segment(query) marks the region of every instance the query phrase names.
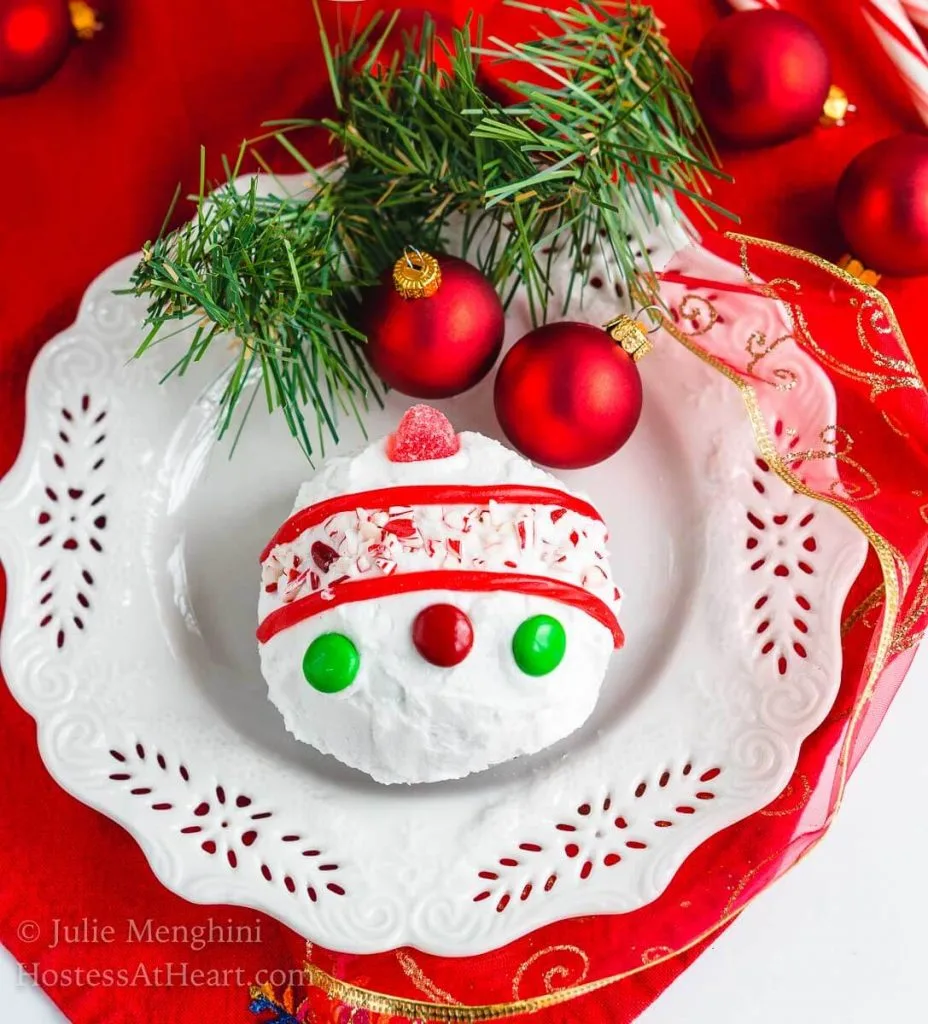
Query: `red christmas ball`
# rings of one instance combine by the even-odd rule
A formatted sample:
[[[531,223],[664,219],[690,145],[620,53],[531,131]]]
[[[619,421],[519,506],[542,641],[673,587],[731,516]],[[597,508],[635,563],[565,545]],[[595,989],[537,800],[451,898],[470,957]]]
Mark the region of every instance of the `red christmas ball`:
[[[703,39],[692,66],[694,99],[714,137],[743,147],[768,145],[793,138],[811,129],[821,116],[831,83],[831,69],[827,51],[816,33],[801,19],[781,10],[766,9],[738,12],[720,20]]]
[[[63,62],[69,50],[73,38],[71,16],[67,0],[0,0],[0,96],[24,92],[35,88],[50,78]]]
[[[880,272],[900,276],[928,274],[928,137],[915,134],[902,134],[878,142],[863,150],[846,168],[837,186],[836,199],[838,220],[853,255],[867,267]]]
[[[397,261],[391,278],[380,284],[365,300],[360,323],[367,336],[366,354],[373,369],[390,387],[411,397],[438,398],[453,396],[472,387],[490,371],[500,353],[505,327],[503,306],[491,282],[473,266],[459,258],[411,252]]]
[[[496,375],[494,398],[496,411],[502,429],[512,444],[531,459],[554,468],[574,469],[592,465],[612,455],[627,441],[641,417],[642,385],[634,360],[603,330],[585,323],[561,322],[543,326],[525,335],[509,350]]]

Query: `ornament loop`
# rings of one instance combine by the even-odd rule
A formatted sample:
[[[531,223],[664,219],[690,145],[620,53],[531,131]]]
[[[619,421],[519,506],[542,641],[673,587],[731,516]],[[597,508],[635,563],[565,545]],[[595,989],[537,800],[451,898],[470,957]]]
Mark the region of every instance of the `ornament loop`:
[[[604,327],[612,339],[619,343],[625,352],[636,362],[652,350],[653,344],[648,337],[648,331],[643,323],[623,313],[607,322]],[[649,309],[657,307],[646,307]]]
[[[413,299],[432,297],[438,290],[442,279],[440,266],[436,258],[430,254],[422,252],[411,246],[407,246],[403,254],[395,263],[393,269],[393,282],[397,292],[404,298]]]
[[[653,334],[662,329],[663,325],[663,319],[665,311],[664,307],[655,303],[640,308],[634,318],[647,335]],[[652,326],[646,330],[641,320],[645,313],[650,313],[655,310],[659,316],[651,318],[655,321]]]

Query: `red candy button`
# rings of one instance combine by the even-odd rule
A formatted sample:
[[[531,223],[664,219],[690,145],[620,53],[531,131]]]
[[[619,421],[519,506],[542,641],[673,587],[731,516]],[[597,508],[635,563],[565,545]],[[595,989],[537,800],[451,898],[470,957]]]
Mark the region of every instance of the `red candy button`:
[[[425,608],[417,615],[412,628],[413,642],[424,659],[433,664],[442,667],[449,667],[459,664],[471,650],[474,638],[473,627],[468,617],[462,610],[451,604],[435,604]]]
[[[394,462],[405,463],[446,458],[457,453],[461,445],[451,423],[441,411],[424,404],[411,406],[403,416],[388,444],[388,457]]]

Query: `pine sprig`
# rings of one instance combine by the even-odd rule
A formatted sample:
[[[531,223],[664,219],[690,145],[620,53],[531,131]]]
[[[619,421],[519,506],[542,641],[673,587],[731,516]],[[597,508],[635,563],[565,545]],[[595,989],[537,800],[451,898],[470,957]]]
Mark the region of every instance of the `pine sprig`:
[[[347,171],[333,189],[333,201],[341,212],[339,236],[360,272],[380,274],[406,242],[440,248],[450,219],[463,216],[468,224],[465,235],[483,242],[471,255],[503,292],[514,279],[524,284],[536,318],[544,319],[551,290],[546,252],[566,242],[580,283],[585,284],[591,248],[605,237],[622,280],[629,286],[641,273],[642,221],[658,222],[661,200],[679,215],[678,196],[685,195],[703,208],[720,209],[705,197],[708,176],[718,176],[712,149],[692,105],[683,71],[670,54],[649,6],[592,3],[560,14],[518,1],[512,5],[538,16],[548,13],[555,33],[531,43],[473,45],[470,26],[455,33],[451,49],[435,39],[431,22],[384,68],[378,59],[391,28],[389,21],[376,35],[377,20],[343,52],[326,51],[339,116],[318,122],[292,122],[293,127],[317,123],[328,130],[346,155]],[[510,85],[525,101],[504,107],[480,85],[480,66],[504,60],[513,75]],[[523,80],[528,71],[548,84],[539,85]]]
[[[218,429],[221,437],[251,405],[241,402],[250,384],[260,378],[269,410],[281,409],[290,429],[309,457],[316,443],[323,448],[327,434],[337,441],[339,412],[351,411],[358,417],[369,395],[380,396],[360,351],[365,337],[348,322],[356,287],[340,273],[342,254],[324,196],[302,202],[258,195],[256,180],[243,192],[236,191],[231,180],[209,196],[197,196],[198,215],[191,223],[145,247],[131,279],[133,292],[149,300],[146,322],[150,327],[135,356],[170,338],[169,324],[193,328],[186,350],[165,376],[182,375],[200,359],[218,336],[226,336],[234,355],[222,396]],[[315,424],[307,423],[304,409],[313,409]]]
[[[680,196],[707,214],[720,209],[707,197],[709,178],[721,176],[688,91],[685,73],[674,60],[648,5],[591,1],[569,11],[551,12],[520,0],[508,1],[534,16],[551,18],[552,31],[530,43],[482,42],[478,26],[466,25],[448,45],[436,38],[434,24],[425,16],[421,32],[395,47],[394,20],[376,16],[344,46],[334,46],[318,20],[337,116],[323,120],[278,122],[267,127],[316,185],[307,196],[261,198],[254,183],[243,193],[231,186],[251,145],[247,141],[221,189],[208,195],[202,169],[195,221],[146,245],[130,289],[147,300],[147,332],[137,356],[192,325],[186,349],[165,377],[186,372],[221,335],[234,339],[234,354],[222,397],[219,434],[241,425],[258,392],[245,397],[253,380],[261,380],[269,409],[280,409],[307,456],[337,429],[342,412],[361,418],[369,396],[380,401],[380,389],[364,359],[364,338],[352,325],[358,298],[410,244],[432,252],[447,251],[453,228],[459,232],[456,252],[475,263],[492,279],[506,302],[522,284],[536,321],[549,315],[553,254],[566,248],[573,271],[571,290],[587,283],[593,249],[607,249],[628,292],[647,297],[650,266],[642,234],[670,214],[681,222]],[[291,131],[307,127],[324,128],[344,152],[341,175],[320,174],[295,146]],[[483,68],[503,60],[519,102],[507,105],[485,90]]]

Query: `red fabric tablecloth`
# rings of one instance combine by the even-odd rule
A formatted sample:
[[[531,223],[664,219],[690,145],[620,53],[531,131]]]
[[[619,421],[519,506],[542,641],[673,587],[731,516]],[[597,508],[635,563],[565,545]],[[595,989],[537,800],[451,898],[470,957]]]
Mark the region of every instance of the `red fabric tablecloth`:
[[[262,121],[319,110],[327,95],[324,69],[310,0],[281,0],[264,6],[238,0],[115,0],[100,4],[107,28],[93,43],[77,48],[56,78],[33,94],[0,102],[0,471],[10,466],[18,451],[24,415],[24,384],[30,363],[43,342],[72,321],[81,295],[94,275],[156,234],[177,181],[195,188],[200,144],[207,146],[210,168],[219,175],[219,155],[258,131]],[[195,907],[171,895],[154,879],[138,846],[120,827],[69,797],[51,781],[38,756],[33,722],[0,686],[0,940],[34,974],[71,1020],[96,1024],[125,1021],[247,1021],[248,983],[267,968],[300,967],[304,941],[272,920],[239,909]],[[874,46],[849,0],[784,0],[818,28],[832,51],[836,78],[861,109],[848,128],[818,132],[789,144],[748,154],[724,154],[725,167],[738,180],[715,190],[718,201],[741,214],[743,230],[837,258],[842,248],[830,200],[835,182],[849,159],[871,141],[919,124],[887,61]],[[193,951],[187,943],[78,942],[52,945],[56,920],[77,927],[86,918],[88,939],[96,925],[112,925],[123,935],[127,921],[191,927],[208,921],[252,926],[254,941]],[[687,65],[703,32],[723,10],[710,0],[662,0],[655,4],[678,55]],[[698,950],[622,983],[616,997],[614,1021],[630,1021],[698,954]],[[924,282],[886,281],[884,290],[893,302],[917,360],[925,343],[917,297]],[[135,986],[107,983],[107,976],[78,978],[75,968],[135,968],[144,965]],[[582,1000],[542,1016],[549,1021],[584,1020]],[[183,966],[204,971],[205,985],[183,984]],[[458,17],[472,4],[435,4]],[[338,5],[349,18],[351,3]]]

